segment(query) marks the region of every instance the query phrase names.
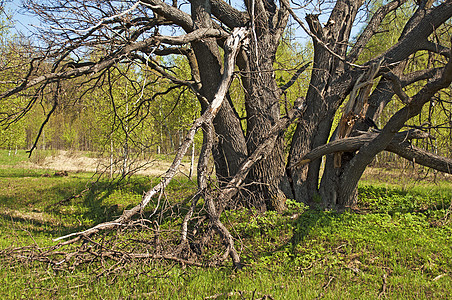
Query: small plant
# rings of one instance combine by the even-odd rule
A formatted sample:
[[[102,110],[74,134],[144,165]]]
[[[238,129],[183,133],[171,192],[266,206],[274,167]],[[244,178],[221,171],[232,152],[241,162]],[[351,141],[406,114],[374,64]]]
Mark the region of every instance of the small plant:
[[[301,202],[297,202],[296,200],[292,199],[286,199],[286,205],[289,210],[297,210],[301,211],[306,209],[308,208],[305,204]]]

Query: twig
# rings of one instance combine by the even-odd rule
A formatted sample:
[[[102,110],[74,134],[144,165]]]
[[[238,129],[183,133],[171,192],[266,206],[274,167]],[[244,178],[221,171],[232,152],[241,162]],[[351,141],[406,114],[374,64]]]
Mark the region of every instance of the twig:
[[[335,276],[330,276],[329,280],[328,281],[323,287],[323,291],[321,292],[320,293],[317,297],[316,299],[319,299],[323,297],[324,295],[324,293],[331,283],[335,278]]]
[[[247,32],[245,28],[236,28],[225,43],[225,63],[223,77],[214,98],[205,112],[195,121],[181,146],[180,147],[170,167],[162,177],[161,181],[144,195],[141,203],[129,210],[126,210],[120,217],[113,221],[100,224],[81,232],[70,234],[53,240],[55,241],[78,235],[90,235],[96,233],[100,230],[112,229],[117,226],[121,226],[125,224],[135,215],[142,212],[154,195],[163,191],[170,182],[177,172],[180,166],[183,157],[189,148],[194,139],[195,134],[200,127],[204,124],[211,122],[218,112],[222,104],[231,83],[235,64],[235,59],[240,45],[247,36]]]
[[[234,291],[226,293],[221,293],[215,294],[211,296],[204,297],[205,300],[210,299],[216,299],[222,297],[230,297],[236,295],[240,295],[243,297],[242,295],[245,294],[252,293],[253,297],[254,297],[255,294],[260,295],[262,295],[262,297],[258,299],[274,299],[271,295],[267,295],[260,292],[252,291],[243,291],[237,290],[235,291]]]
[[[385,297],[386,297],[386,292],[387,282],[386,278],[387,280],[387,274],[383,274],[383,281],[381,291],[378,296],[378,298]]]
[[[290,14],[294,19],[302,28],[306,33],[310,36],[320,45],[332,55],[347,64],[354,67],[362,69],[366,68],[367,67],[355,64],[354,64],[350,62],[344,57],[343,57],[336,53],[332,50],[318,37],[307,28],[303,22],[294,12],[290,6],[288,0],[282,0],[282,4],[286,7]]]

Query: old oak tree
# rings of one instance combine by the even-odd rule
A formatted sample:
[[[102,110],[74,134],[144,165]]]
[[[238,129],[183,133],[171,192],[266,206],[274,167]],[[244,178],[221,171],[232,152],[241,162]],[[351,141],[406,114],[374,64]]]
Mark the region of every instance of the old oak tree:
[[[181,242],[187,241],[187,229],[198,199],[204,199],[210,224],[222,237],[235,266],[240,267],[240,258],[234,246],[234,238],[220,220],[221,211],[238,204],[255,208],[259,211],[284,210],[286,198],[326,208],[353,207],[356,203],[357,184],[366,168],[381,151],[390,151],[416,163],[452,174],[452,160],[413,145],[410,140],[429,138],[428,125],[420,124],[406,128],[407,122],[420,114],[426,104],[444,101],[443,107],[450,117],[450,85],[452,78],[450,19],[452,15],[452,1],[408,0],[380,1],[300,1],[246,0],[242,3],[228,3],[221,0],[197,0],[164,2],[160,0],[118,1],[75,0],[71,1],[43,1],[27,0],[23,7],[39,16],[43,24],[38,29],[39,39],[28,61],[15,69],[18,73],[16,80],[3,83],[8,87],[0,96],[3,100],[18,95],[27,95],[29,100],[26,105],[4,116],[3,122],[12,122],[27,113],[44,94],[53,93],[53,108],[48,113],[47,120],[58,105],[63,84],[76,81],[79,89],[95,89],[97,85],[108,84],[112,70],[143,70],[154,73],[152,81],[141,77],[141,89],[136,94],[144,93],[128,116],[138,118],[153,105],[153,86],[165,80],[168,90],[185,89],[200,103],[201,115],[193,124],[177,153],[172,165],[161,181],[144,195],[142,201],[117,219],[71,235],[76,238],[126,224],[143,210],[154,196],[159,196],[175,174],[198,129],[203,131],[203,144],[198,163],[198,189],[182,225]],[[284,82],[276,79],[277,49],[291,24],[291,34],[302,34],[310,38],[313,51],[312,61],[301,64],[292,73],[292,77]],[[381,44],[383,48],[369,54],[368,45],[374,39],[385,34],[390,17],[404,23],[394,43]],[[309,86],[303,94],[287,93],[303,72],[310,73]],[[183,77],[172,71],[169,57],[183,57],[189,67],[188,75]],[[213,157],[218,185],[215,190],[207,184],[207,163]],[[388,104],[398,102],[397,108],[378,129],[375,125]],[[230,91],[231,80],[239,80],[240,98]],[[413,65],[420,54],[428,58],[428,63]],[[286,133],[290,126],[295,129],[288,140]],[[336,127],[335,115],[339,121]]]

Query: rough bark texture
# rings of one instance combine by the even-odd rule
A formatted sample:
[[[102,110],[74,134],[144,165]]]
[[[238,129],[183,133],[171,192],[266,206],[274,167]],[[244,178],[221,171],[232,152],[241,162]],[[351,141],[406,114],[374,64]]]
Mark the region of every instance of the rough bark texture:
[[[349,163],[339,170],[335,170],[337,176],[334,180],[337,188],[333,191],[325,186],[324,190],[325,199],[332,205],[337,205],[343,207],[354,206],[356,203],[356,190],[358,181],[368,164],[372,161],[376,154],[385,149],[392,139],[397,131],[402,128],[406,121],[415,115],[419,114],[422,108],[423,104],[429,100],[437,90],[434,92],[426,86],[417,96],[424,100],[417,100],[417,104],[411,103],[395,114],[387,124],[381,134],[368,144],[363,146],[357,155],[348,157]],[[436,25],[444,21],[451,12],[450,4],[445,4],[430,11],[427,9],[432,5],[432,1],[424,1],[405,26],[398,43],[377,59],[384,59],[387,63],[399,62],[393,70],[394,73],[401,74],[406,65],[406,61],[411,54],[422,48],[422,44],[433,31]],[[367,117],[371,119],[376,118],[391,99],[397,89],[393,88],[394,83],[387,79],[383,79],[371,97],[371,105]],[[362,123],[360,129],[363,130]]]
[[[247,157],[247,150],[244,135],[239,121],[234,110],[229,101],[225,101],[213,122],[215,128],[216,136],[213,152],[217,174],[220,181],[227,181],[230,176],[236,173],[240,164]],[[214,38],[205,38],[205,39],[193,42],[192,44],[197,60],[201,83],[201,94],[210,101],[213,98],[215,91],[221,80],[222,67],[220,55],[217,43]],[[194,0],[192,3],[192,17],[196,28],[212,28],[210,0]],[[200,101],[204,111],[206,107],[206,102]]]
[[[312,33],[317,39],[314,39],[314,62],[310,85],[306,96],[307,104],[307,110],[305,116],[296,129],[291,147],[288,165],[292,164],[297,157],[301,157],[312,149],[326,143],[329,136],[333,118],[337,108],[343,100],[350,89],[351,77],[345,73],[345,64],[324,47],[326,45],[339,56],[344,56],[347,48],[346,43],[349,39],[350,31],[358,9],[363,1],[337,1],[329,19],[324,28],[320,23],[316,15],[307,15],[306,20]],[[315,160],[307,166],[292,170],[291,175],[296,199],[311,205],[317,200],[321,160]],[[334,84],[340,76],[342,80],[340,85]]]
[[[280,118],[280,106],[279,102],[281,94],[275,78],[273,65],[280,36],[289,16],[287,12],[277,8],[275,3],[271,1],[254,0],[246,3],[251,19],[251,30],[250,45],[247,60],[247,67],[248,73],[243,73],[247,88],[247,100],[246,104],[247,122],[247,145],[248,153],[252,154],[261,142],[264,135]],[[270,209],[283,210],[285,198],[280,188],[281,181],[284,175],[284,142],[282,136],[279,136],[271,153],[263,160],[258,162],[251,170],[247,180],[250,184],[249,204],[263,211]]]

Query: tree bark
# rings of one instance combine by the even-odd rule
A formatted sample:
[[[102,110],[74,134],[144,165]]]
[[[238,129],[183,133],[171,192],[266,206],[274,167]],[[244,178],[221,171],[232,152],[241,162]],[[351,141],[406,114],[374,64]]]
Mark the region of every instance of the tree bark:
[[[293,138],[288,163],[289,167],[298,159],[315,148],[326,143],[329,137],[335,112],[346,96],[351,87],[353,74],[348,74],[346,63],[337,58],[345,56],[347,47],[345,42],[349,39],[351,28],[359,7],[362,5],[363,1],[337,1],[328,21],[323,28],[316,15],[308,15],[306,19],[314,42],[314,63],[309,87],[306,98],[307,104],[307,109],[306,113],[297,127]],[[314,160],[308,165],[294,169],[289,173],[296,200],[314,206],[318,195],[321,160]],[[340,84],[334,85],[338,78],[342,78]]]
[[[213,122],[215,130],[216,136],[214,144],[213,153],[217,176],[220,182],[224,182],[237,172],[241,162],[246,158],[247,152],[245,138],[238,117],[229,101],[225,101]],[[197,61],[200,79],[202,84],[201,90],[201,94],[210,101],[213,97],[216,89],[221,80],[222,67],[221,63],[221,59],[216,40],[213,38],[206,38],[192,42],[192,44]],[[211,10],[210,1],[206,0],[191,0],[193,21],[196,28],[212,28]],[[203,113],[208,105],[200,100]]]
[[[280,37],[288,19],[288,12],[283,8],[278,9],[273,1],[253,0],[245,2],[251,19],[251,32],[250,43],[247,61],[246,73],[243,73],[243,80],[247,88],[245,92],[247,100],[245,104],[247,116],[247,149],[249,154],[253,153],[261,142],[263,137],[280,118],[280,99],[281,93],[276,81],[273,65]],[[285,196],[280,187],[284,175],[285,165],[283,135],[280,135],[275,142],[273,149],[267,157],[257,163],[251,170],[248,176],[249,190],[248,205],[256,208],[261,211],[269,209],[280,210],[284,209],[285,201]]]
[[[329,161],[331,156],[327,157],[325,169],[320,186],[320,192],[324,205],[333,207],[338,206],[355,206],[357,198],[357,183],[367,165],[370,163],[378,152],[384,150],[386,146],[390,143],[392,137],[386,132],[387,138],[378,137],[368,145],[363,146],[363,147],[356,156],[351,152],[345,153],[345,157],[343,157],[344,164],[339,168],[335,168],[333,163]],[[406,65],[406,61],[411,54],[422,48],[422,46],[437,25],[447,19],[451,12],[450,3],[445,3],[432,10],[427,10],[432,6],[432,1],[423,1],[417,10],[406,24],[397,44],[381,55],[368,62],[369,66],[377,60],[383,60],[387,63],[397,63],[391,71],[400,77]],[[394,86],[393,82],[388,78],[381,79],[377,87],[370,96],[366,119],[376,120],[397,90]],[[366,131],[370,128],[369,123],[365,122],[357,123],[354,130]],[[406,120],[406,114],[401,118],[399,114],[398,120],[393,120],[394,123]],[[403,124],[398,124],[393,130],[392,135],[400,129]]]

